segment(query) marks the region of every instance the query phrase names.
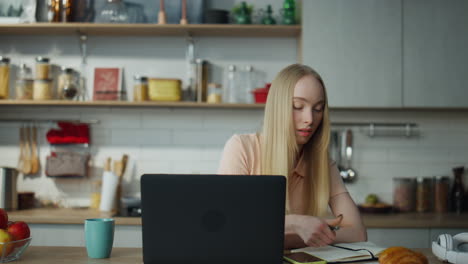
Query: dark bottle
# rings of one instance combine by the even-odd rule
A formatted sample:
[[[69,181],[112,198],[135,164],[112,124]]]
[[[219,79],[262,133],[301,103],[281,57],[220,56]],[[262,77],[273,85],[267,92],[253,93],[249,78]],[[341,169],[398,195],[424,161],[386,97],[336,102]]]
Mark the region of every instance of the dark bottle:
[[[459,214],[463,211],[464,207],[464,197],[465,193],[464,189],[463,180],[464,167],[463,166],[461,167],[457,167],[453,168],[454,177],[454,183],[452,187],[451,194],[451,207],[452,211],[457,213],[458,214]]]

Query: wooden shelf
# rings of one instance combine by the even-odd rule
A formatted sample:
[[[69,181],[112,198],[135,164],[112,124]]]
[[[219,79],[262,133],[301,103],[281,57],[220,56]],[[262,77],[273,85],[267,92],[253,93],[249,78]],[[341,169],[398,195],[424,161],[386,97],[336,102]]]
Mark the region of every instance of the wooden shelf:
[[[151,101],[145,102],[111,101],[75,101],[53,100],[40,101],[26,100],[0,100],[0,107],[5,106],[44,106],[48,107],[49,106],[54,107],[56,106],[71,107],[143,107],[178,108],[215,108],[238,109],[263,109],[265,105],[263,104],[229,104],[225,103],[219,104],[189,102],[155,102]]]
[[[301,32],[301,25],[253,25],[217,24],[194,24],[184,25],[170,24],[166,25],[148,24],[106,24],[84,23],[31,23],[27,24],[0,24],[0,34],[7,35],[67,35],[80,34],[114,36],[125,36],[129,35],[142,36],[216,36],[250,37],[298,37]]]

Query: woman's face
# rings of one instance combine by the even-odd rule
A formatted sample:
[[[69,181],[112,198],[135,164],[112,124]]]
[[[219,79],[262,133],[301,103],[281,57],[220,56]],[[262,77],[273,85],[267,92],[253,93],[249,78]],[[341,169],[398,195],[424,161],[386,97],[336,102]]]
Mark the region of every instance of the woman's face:
[[[308,75],[301,78],[296,84],[294,89],[293,104],[293,116],[296,132],[296,141],[299,146],[306,144],[310,139],[322,121],[325,102],[323,87],[315,77],[311,75]]]

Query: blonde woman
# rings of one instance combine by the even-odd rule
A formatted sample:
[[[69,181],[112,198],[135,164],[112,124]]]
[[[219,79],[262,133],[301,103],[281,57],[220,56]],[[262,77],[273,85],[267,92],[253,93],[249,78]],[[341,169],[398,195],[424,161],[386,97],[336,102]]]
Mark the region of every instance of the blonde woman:
[[[285,229],[285,248],[295,248],[307,246],[324,246],[330,243],[367,241],[367,234],[356,206],[346,189],[341,179],[335,162],[329,159],[328,146],[330,138],[330,126],[326,92],[323,80],[317,72],[305,65],[293,64],[279,72],[272,83],[265,108],[263,131],[257,134],[235,135],[229,139],[225,146],[218,171],[219,174],[268,175],[287,175],[287,187]],[[339,231],[333,231],[330,227],[339,224],[340,219],[325,219],[329,207],[334,216],[343,215]]]

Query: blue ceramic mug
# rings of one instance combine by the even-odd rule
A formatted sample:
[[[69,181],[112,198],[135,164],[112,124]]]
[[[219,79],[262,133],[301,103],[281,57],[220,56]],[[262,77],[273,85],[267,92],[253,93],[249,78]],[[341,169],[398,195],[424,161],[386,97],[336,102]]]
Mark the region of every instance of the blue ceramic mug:
[[[108,218],[96,218],[92,219],[86,219],[84,224],[85,234],[85,241],[88,257],[93,258],[109,258],[112,250],[114,237],[114,228],[115,224],[114,219]]]

